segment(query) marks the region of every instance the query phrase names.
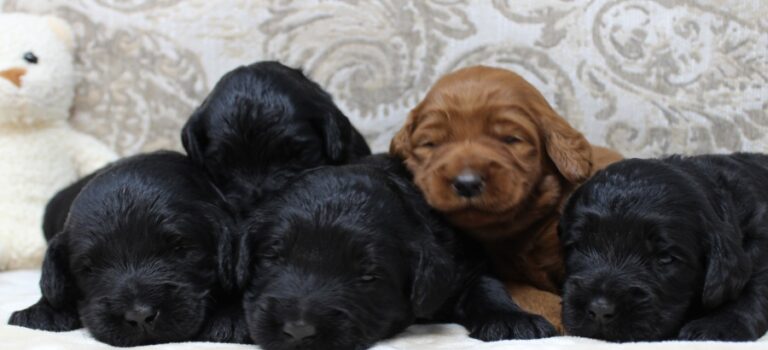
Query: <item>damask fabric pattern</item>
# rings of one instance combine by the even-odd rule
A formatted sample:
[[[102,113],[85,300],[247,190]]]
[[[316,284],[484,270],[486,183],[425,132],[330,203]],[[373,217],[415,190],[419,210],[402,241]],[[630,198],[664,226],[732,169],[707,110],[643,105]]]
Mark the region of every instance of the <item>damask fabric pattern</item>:
[[[166,148],[180,149],[178,134],[184,120],[223,73],[239,65],[268,58],[300,67],[329,90],[377,151],[383,151],[407,114],[440,75],[468,65],[483,64],[505,67],[518,71],[542,91],[555,108],[594,143],[612,147],[629,156],[645,157],[666,154],[741,151],[768,151],[768,2],[761,0],[414,0],[318,1],[265,0],[0,0],[0,10],[58,14],[75,26],[80,47],[77,60],[81,81],[72,120],[77,128],[100,138],[123,154]]]

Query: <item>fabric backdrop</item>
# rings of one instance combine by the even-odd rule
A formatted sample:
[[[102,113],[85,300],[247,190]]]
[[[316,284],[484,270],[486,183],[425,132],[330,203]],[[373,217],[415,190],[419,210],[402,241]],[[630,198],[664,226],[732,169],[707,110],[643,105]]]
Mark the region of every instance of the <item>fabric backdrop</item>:
[[[736,151],[768,151],[768,0],[492,0],[484,1],[440,0],[415,1],[395,0],[300,1],[282,0],[0,0],[0,10],[56,14],[74,24],[79,44],[77,67],[81,79],[72,122],[81,130],[95,135],[123,154],[165,148],[180,148],[179,130],[189,114],[223,73],[237,66],[268,58],[301,67],[329,91],[378,152],[386,149],[390,139],[409,111],[440,75],[468,65],[485,64],[512,68],[528,78],[573,125],[582,130],[593,143],[611,146],[629,156]]]

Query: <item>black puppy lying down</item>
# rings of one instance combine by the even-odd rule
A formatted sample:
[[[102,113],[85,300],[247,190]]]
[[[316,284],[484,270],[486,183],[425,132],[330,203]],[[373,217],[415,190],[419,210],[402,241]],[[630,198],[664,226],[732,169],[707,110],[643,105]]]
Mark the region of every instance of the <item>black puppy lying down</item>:
[[[415,321],[457,322],[469,329],[472,337],[487,340],[518,338],[535,338],[555,335],[555,328],[541,317],[524,312],[509,298],[501,282],[483,275],[484,269],[451,229],[432,212],[417,190],[406,177],[404,170],[398,161],[382,157],[375,157],[364,164],[320,168],[307,171],[251,217],[242,240],[238,266],[238,278],[245,287],[244,306],[250,335],[255,342],[266,349],[362,349],[403,330]]]
[[[51,239],[44,262],[40,284],[42,297],[37,303],[12,315],[8,323],[30,328],[57,331],[74,330],[84,325],[96,339],[113,345],[124,346],[190,340],[247,341],[240,307],[218,302],[227,298],[232,285],[234,243],[231,235],[231,217],[216,206],[223,200],[206,178],[205,174],[180,153],[158,152],[129,158],[113,163],[90,178],[74,184],[57,195],[49,211],[69,211],[69,216],[49,212],[50,228],[56,227],[60,217],[66,217],[63,229]]]
[[[619,341],[655,340],[676,338],[698,340],[755,340],[768,331],[768,156],[756,154],[735,154],[688,157],[675,157],[659,160],[627,160],[612,165],[600,172],[572,195],[561,221],[560,234],[566,253],[566,274],[563,316],[564,325],[570,334]]]
[[[223,76],[206,99],[191,116],[182,132],[182,141],[187,154],[199,165],[205,169],[233,206],[239,211],[247,211],[251,206],[277,190],[303,170],[322,165],[343,164],[371,153],[364,139],[334,103],[330,95],[317,84],[303,75],[301,71],[287,67],[277,62],[261,62],[237,68]]]

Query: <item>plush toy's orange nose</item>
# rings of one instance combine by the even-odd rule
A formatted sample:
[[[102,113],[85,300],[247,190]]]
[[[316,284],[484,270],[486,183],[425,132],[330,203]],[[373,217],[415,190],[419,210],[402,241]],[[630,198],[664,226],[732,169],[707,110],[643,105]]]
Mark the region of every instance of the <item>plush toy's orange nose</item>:
[[[21,78],[25,75],[27,71],[22,68],[12,68],[6,70],[0,71],[0,77],[10,81],[12,83],[17,87],[21,87]]]

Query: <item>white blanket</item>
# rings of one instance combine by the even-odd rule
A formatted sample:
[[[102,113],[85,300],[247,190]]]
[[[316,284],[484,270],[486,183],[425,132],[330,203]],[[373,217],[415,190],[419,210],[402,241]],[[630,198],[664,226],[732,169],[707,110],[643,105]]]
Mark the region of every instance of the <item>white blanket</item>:
[[[536,340],[484,343],[468,337],[465,329],[457,325],[412,326],[397,338],[379,343],[373,350],[470,350],[510,349],[519,350],[533,349],[538,350],[560,349],[577,350],[596,350],[612,348],[618,348],[634,350],[647,349],[684,349],[688,350],[701,349],[768,349],[768,334],[758,342],[741,343],[691,342],[631,343],[620,345],[582,338],[572,337],[560,337]],[[82,330],[60,333],[38,331],[2,324],[0,328],[0,349],[38,349],[42,350],[65,349],[89,350],[94,349],[110,349],[114,347],[95,341],[86,331]],[[27,307],[36,301],[40,296],[38,285],[39,271],[13,271],[0,273],[0,319],[5,323],[13,311]],[[168,344],[140,347],[136,349],[173,349],[182,347],[186,349],[257,349],[252,345],[241,345],[206,343],[185,343],[183,344]]]

